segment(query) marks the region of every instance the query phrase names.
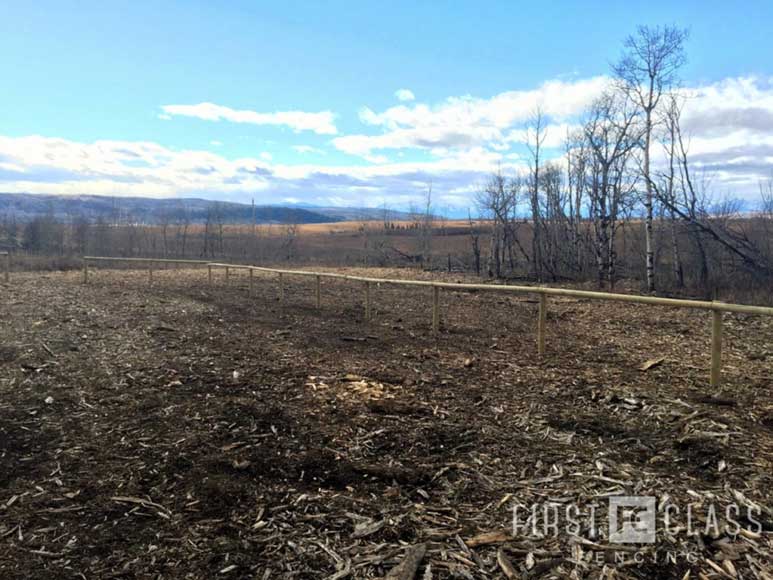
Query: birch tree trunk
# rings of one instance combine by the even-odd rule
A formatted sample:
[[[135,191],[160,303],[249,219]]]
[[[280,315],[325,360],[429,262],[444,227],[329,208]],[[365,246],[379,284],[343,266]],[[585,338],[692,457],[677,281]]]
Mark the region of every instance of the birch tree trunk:
[[[653,240],[653,193],[650,169],[650,151],[652,127],[652,104],[644,110],[646,114],[644,157],[644,177],[646,186],[645,209],[645,239],[646,261],[646,274],[647,290],[652,293],[655,289],[655,270]],[[650,92],[650,104],[652,101],[652,92]]]

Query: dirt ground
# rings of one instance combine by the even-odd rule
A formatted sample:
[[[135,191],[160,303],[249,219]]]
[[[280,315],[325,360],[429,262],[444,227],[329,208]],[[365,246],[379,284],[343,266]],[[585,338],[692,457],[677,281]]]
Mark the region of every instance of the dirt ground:
[[[287,279],[285,303],[279,304],[275,277],[259,275],[254,296],[248,295],[246,273],[208,287],[204,270],[157,271],[149,288],[146,273],[99,270],[85,287],[78,273],[18,275],[0,289],[0,579],[119,578],[376,578],[420,555],[418,578],[771,578],[773,538],[773,319],[726,314],[723,387],[709,389],[709,315],[704,312],[567,299],[550,299],[546,359],[537,359],[535,344],[536,302],[524,296],[443,292],[441,333],[432,337],[429,291],[382,286],[373,293],[373,321],[364,322],[362,286],[349,282],[323,281],[323,309],[316,310],[311,280]],[[701,527],[696,535],[658,533],[654,544],[613,546],[604,529],[609,495],[657,496],[658,509],[694,507],[698,523],[708,523],[707,506],[735,504],[755,513],[761,531],[741,512],[741,531]],[[603,525],[596,534],[522,530],[513,536],[513,505],[598,505]],[[368,270],[373,277],[431,277],[420,272]]]

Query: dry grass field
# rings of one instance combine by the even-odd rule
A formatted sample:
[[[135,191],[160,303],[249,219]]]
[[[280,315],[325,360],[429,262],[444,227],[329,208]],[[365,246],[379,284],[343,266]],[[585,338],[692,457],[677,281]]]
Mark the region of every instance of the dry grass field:
[[[383,224],[378,221],[354,221],[343,221],[324,223],[316,223],[298,224],[294,226],[300,235],[323,234],[342,234],[358,232],[364,227],[374,230],[383,229]],[[287,226],[280,224],[259,224],[254,227],[257,234],[265,236],[282,236]],[[253,225],[236,225],[228,224],[223,227],[228,234],[246,234],[253,232]],[[469,220],[460,220],[446,219],[441,222],[446,228],[460,228],[465,229],[469,228]],[[410,221],[396,220],[389,221],[398,230],[408,229],[415,223]],[[205,227],[200,224],[194,224],[188,227],[191,233],[202,233]],[[488,224],[488,220],[474,220],[472,224],[484,226]],[[434,227],[440,227],[440,220],[435,220]],[[160,225],[155,227],[160,230]]]
[[[703,312],[551,298],[546,359],[538,360],[534,340],[536,302],[522,296],[442,293],[442,328],[437,338],[430,333],[429,291],[384,286],[373,292],[373,320],[364,322],[361,285],[325,280],[320,311],[315,308],[312,280],[289,278],[284,303],[278,303],[275,277],[258,276],[255,296],[248,296],[246,272],[208,287],[205,270],[157,270],[151,287],[144,272],[97,270],[85,287],[78,273],[20,273],[2,288],[0,338],[0,579],[115,578],[378,578],[424,548],[418,578],[770,578],[773,520],[770,492],[773,482],[773,319],[726,314],[723,386],[715,391],[708,386],[710,316]],[[655,495],[660,503],[703,508],[710,504],[760,506],[761,533],[677,535],[641,547],[639,560],[619,558],[603,532],[586,540],[566,534],[512,534],[513,505],[547,501],[605,504],[608,495]],[[431,277],[427,272],[370,269],[355,271],[378,277]],[[691,553],[668,562],[669,552]],[[463,281],[459,275],[436,275],[450,281]]]

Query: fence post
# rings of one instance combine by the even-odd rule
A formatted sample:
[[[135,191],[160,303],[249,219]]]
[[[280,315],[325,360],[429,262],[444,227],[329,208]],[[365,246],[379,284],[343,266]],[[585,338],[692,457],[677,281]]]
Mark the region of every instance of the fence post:
[[[722,338],[723,334],[723,313],[719,310],[712,310],[712,334],[711,357],[711,366],[710,385],[713,387],[719,387],[721,376]]]
[[[212,270],[212,266],[210,265],[208,265],[208,284],[211,285],[212,285],[213,279]]]
[[[285,295],[284,286],[284,281],[282,272],[278,272],[279,282],[279,298],[280,302],[284,302]]]
[[[10,281],[10,277],[11,261],[10,252],[6,252],[5,255],[5,271],[4,275],[5,283],[9,283]]]
[[[83,261],[83,283],[86,284],[88,283],[88,278],[89,274],[88,267],[88,261],[84,256]]]
[[[547,312],[547,297],[544,293],[540,293],[539,296],[538,325],[538,334],[537,339],[538,355],[542,357],[545,353],[545,336]]]
[[[432,287],[433,293],[432,323],[432,328],[433,334],[437,334],[439,331],[440,314],[439,311],[439,293],[440,289],[437,285]]]
[[[317,309],[321,309],[321,276],[317,274],[316,279],[316,305]]]
[[[230,280],[230,269],[229,267],[225,267],[225,273],[226,285],[228,285]]]
[[[254,296],[254,271],[251,267],[249,270],[249,290],[250,296]]]
[[[153,274],[152,263],[149,263],[148,270],[148,281],[149,285],[151,285],[153,281]]]
[[[365,320],[370,322],[371,316],[371,283],[366,281],[365,284]]]

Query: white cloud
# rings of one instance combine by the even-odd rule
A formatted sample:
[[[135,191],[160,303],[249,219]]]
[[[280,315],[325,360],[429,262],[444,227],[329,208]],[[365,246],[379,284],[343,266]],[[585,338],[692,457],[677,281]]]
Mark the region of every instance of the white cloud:
[[[90,143],[40,136],[0,137],[0,191],[85,194],[171,196],[190,195],[249,200],[253,195],[263,203],[276,203],[288,198],[320,204],[380,205],[384,199],[392,207],[405,206],[419,197],[431,179],[439,206],[465,207],[472,204],[474,189],[484,181],[489,172],[499,167],[512,174],[523,170],[525,159],[517,144],[523,140],[523,123],[539,102],[550,120],[547,145],[558,149],[566,132],[576,125],[583,107],[604,87],[604,78],[583,81],[546,84],[534,91],[507,92],[487,99],[452,97],[435,106],[417,103],[409,107],[402,105],[379,113],[363,109],[361,120],[374,134],[345,135],[332,139],[338,150],[365,158],[349,165],[317,162],[291,164],[279,163],[265,155],[231,159],[211,151],[170,149],[157,143],[102,140]],[[704,168],[715,175],[712,185],[716,190],[754,199],[759,179],[768,178],[773,167],[773,79],[741,78],[683,90],[689,97],[684,108],[684,125],[690,139],[690,151],[697,169]],[[325,154],[311,145],[294,145],[293,150],[301,154]],[[423,161],[414,161],[418,149]],[[270,148],[280,150],[277,142]]]
[[[469,190],[482,180],[486,173],[494,168],[502,155],[477,148],[429,162],[407,162],[378,165],[330,166],[316,164],[291,165],[272,163],[260,158],[229,159],[209,151],[193,150],[174,150],[152,142],[100,141],[88,143],[39,136],[17,137],[0,137],[0,190],[10,192],[77,194],[98,194],[116,196],[136,195],[154,197],[195,196],[249,200],[253,195],[261,203],[276,203],[289,197],[319,203],[335,198],[339,205],[380,204],[385,199],[393,206],[404,206],[417,198],[430,180],[437,186],[439,203],[445,192]]]
[[[286,126],[296,132],[305,131],[312,131],[318,134],[333,135],[337,133],[337,129],[334,123],[335,115],[329,111],[316,112],[290,111],[267,113],[261,113],[249,110],[238,110],[215,104],[205,102],[193,105],[163,105],[162,109],[167,116],[179,116],[192,117],[209,121],[217,121],[224,120],[236,123],[243,123],[259,125],[265,125]]]
[[[214,146],[218,146],[218,147],[223,145],[223,142],[222,142],[218,140],[211,140],[209,143]]]
[[[682,126],[689,145],[689,155],[695,169],[710,174],[713,189],[736,196],[739,191],[753,192],[759,181],[770,177],[773,172],[773,78],[750,77],[726,78],[714,84],[684,88],[680,92],[684,99]]]
[[[575,117],[595,99],[610,82],[604,76],[570,82],[550,81],[533,90],[504,92],[487,99],[468,96],[450,97],[436,106],[421,104],[394,106],[378,114],[367,107],[360,110],[360,121],[366,125],[383,128],[380,135],[348,135],[333,139],[333,145],[343,152],[372,159],[375,150],[413,148],[422,149],[448,149],[480,146],[507,149],[515,134],[513,130],[520,129],[539,107],[547,117],[559,123]]]
[[[492,127],[472,127],[462,128],[433,126],[425,127],[399,128],[384,134],[375,136],[363,135],[352,135],[335,138],[332,142],[335,147],[343,152],[364,157],[372,157],[372,150],[415,148],[425,149],[450,148],[464,148],[491,142],[503,139],[501,133]]]
[[[273,155],[269,152],[261,152],[259,156],[262,160],[266,161],[270,161],[273,159]]]
[[[15,192],[50,193],[86,193],[116,195],[173,196],[183,192],[224,191],[245,188],[264,189],[271,174],[270,166],[262,159],[244,159],[228,160],[221,156],[207,151],[195,150],[176,151],[151,142],[103,141],[84,143],[57,138],[34,136],[16,138],[0,136],[0,160],[5,160],[0,166],[0,190]]]
[[[410,89],[403,89],[396,90],[395,95],[398,100],[402,102],[415,101],[415,95]]]
[[[510,149],[526,140],[525,123],[539,106],[548,122],[545,145],[558,159],[565,135],[579,126],[583,112],[610,84],[606,76],[570,81],[550,81],[533,90],[504,92],[487,99],[468,96],[451,97],[434,106],[421,103],[393,106],[379,113],[364,107],[359,114],[362,124],[382,132],[345,135],[332,139],[332,144],[340,151],[374,162],[383,162],[383,151],[395,151],[401,158],[409,151],[423,150],[440,159],[459,155],[477,148],[504,154],[503,159],[516,161],[521,159]],[[703,169],[715,175],[714,186],[740,196],[755,196],[758,181],[769,176],[773,170],[773,78],[743,77],[726,79],[718,83],[681,89],[684,99],[683,125],[690,142],[690,153],[696,169]]]
[[[292,147],[292,149],[301,154],[312,154],[325,155],[325,151],[321,149],[312,146],[306,145],[297,145]]]

